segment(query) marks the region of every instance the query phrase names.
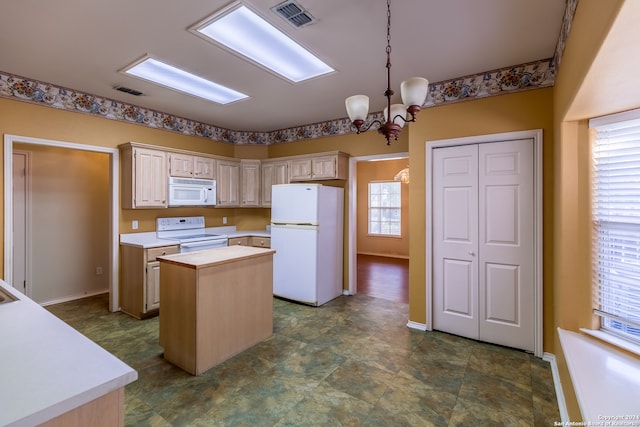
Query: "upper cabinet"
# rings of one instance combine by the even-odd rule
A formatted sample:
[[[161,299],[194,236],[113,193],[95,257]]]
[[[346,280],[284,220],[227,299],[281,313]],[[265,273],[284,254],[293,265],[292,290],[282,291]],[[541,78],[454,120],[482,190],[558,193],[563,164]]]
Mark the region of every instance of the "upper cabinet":
[[[317,155],[301,156],[297,156],[290,159],[290,182],[317,180],[344,179],[348,179],[348,154],[340,152],[326,153]]]
[[[261,160],[241,160],[241,202],[243,207],[260,207],[261,183]]]
[[[121,152],[122,190],[122,207],[130,209],[141,208],[168,208],[168,177],[215,179],[217,188],[217,207],[271,207],[271,186],[293,182],[328,180],[343,180],[348,178],[348,155],[339,151],[266,159],[245,159],[241,160],[183,150],[158,147],[134,142],[119,145]]]
[[[169,153],[169,175],[173,177],[187,177],[192,178],[215,179],[215,160],[212,158],[197,156],[181,153],[173,153]]]
[[[217,160],[217,205],[223,207],[235,207],[240,206],[240,161],[226,160]]]
[[[283,160],[263,160],[261,166],[261,205],[264,207],[271,207],[271,190],[273,185],[289,183],[289,161]]]
[[[122,208],[167,208],[167,152],[159,150],[137,147],[128,144],[120,147],[122,155]]]

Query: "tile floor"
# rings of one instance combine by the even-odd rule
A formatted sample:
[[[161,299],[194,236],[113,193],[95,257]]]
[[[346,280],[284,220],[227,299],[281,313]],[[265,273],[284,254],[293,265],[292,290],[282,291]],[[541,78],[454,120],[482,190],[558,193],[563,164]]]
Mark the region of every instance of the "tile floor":
[[[422,332],[406,327],[409,305],[363,295],[339,297],[318,309],[274,298],[274,336],[195,378],[163,360],[162,349],[158,344],[158,317],[140,321],[121,313],[110,313],[107,309],[107,294],[47,307],[55,314],[137,370],[139,379],[125,388],[125,422],[127,426],[474,426],[550,426],[560,419],[549,364],[527,353],[436,332]]]

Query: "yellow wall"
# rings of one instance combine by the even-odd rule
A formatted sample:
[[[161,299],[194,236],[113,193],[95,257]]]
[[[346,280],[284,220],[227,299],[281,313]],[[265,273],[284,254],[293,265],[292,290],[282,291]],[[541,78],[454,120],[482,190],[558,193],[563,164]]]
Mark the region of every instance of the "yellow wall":
[[[554,226],[553,238],[554,242],[553,308],[554,313],[553,344],[550,348],[557,358],[559,371],[570,420],[575,421],[582,419],[556,331],[558,327],[574,331],[582,327],[598,327],[598,323],[591,312],[591,267],[590,150],[588,118],[640,107],[640,98],[636,81],[640,66],[637,61],[640,32],[637,28],[638,4],[635,0],[615,0],[604,2],[596,0],[581,0],[578,5],[554,90],[554,124],[556,144],[553,149],[555,179],[553,204]]]
[[[425,161],[425,141],[429,140],[542,128],[544,132],[545,160],[552,147],[552,89],[546,88],[425,109],[419,115],[418,122],[410,125],[401,133],[399,141],[392,141],[390,146],[377,132],[368,132],[361,135],[349,134],[288,143],[275,144],[266,148],[269,158],[338,150],[356,156],[409,152],[412,178],[409,190],[410,204],[410,320],[420,323],[425,322]],[[0,99],[0,132],[107,147],[116,147],[120,144],[131,141],[232,157],[237,153],[247,157],[264,158],[265,147],[236,146],[149,128],[143,126],[112,121],[79,113],[68,112],[12,100]],[[131,220],[139,220],[139,231],[155,231],[155,218],[162,216],[205,215],[207,226],[222,226],[222,217],[227,215],[230,225],[236,225],[240,228],[252,228],[268,223],[268,209],[245,210],[235,209],[180,208],[170,210],[120,210],[120,233],[132,233]],[[545,161],[545,237],[551,220],[546,208],[551,206],[549,195],[553,179],[550,161]],[[547,276],[551,268],[545,244],[545,295],[547,295]],[[554,305],[545,299],[548,304],[545,310],[545,325],[549,325],[548,309]],[[548,344],[546,335],[549,329],[545,329],[545,350]],[[331,182],[345,187],[344,182]],[[345,275],[348,267],[345,263]]]
[[[551,235],[553,220],[551,207],[553,184],[553,155],[552,88],[546,88],[442,106],[421,111],[417,122],[409,126],[409,150],[411,169],[410,202],[410,320],[421,323],[426,323],[425,265],[426,249],[426,206],[425,189],[426,177],[425,168],[426,142],[435,140],[536,129],[542,129],[544,142],[543,147],[543,254],[544,335],[543,346],[546,352],[552,347],[553,325],[553,309],[551,272],[553,267],[552,255],[550,251],[552,239]]]

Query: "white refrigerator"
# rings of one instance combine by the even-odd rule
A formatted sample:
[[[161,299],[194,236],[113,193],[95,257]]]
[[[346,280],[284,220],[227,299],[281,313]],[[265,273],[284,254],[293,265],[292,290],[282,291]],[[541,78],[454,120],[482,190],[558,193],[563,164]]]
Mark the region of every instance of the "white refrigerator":
[[[273,294],[277,296],[315,306],[319,306],[341,295],[343,286],[343,233],[344,193],[342,188],[326,186],[319,184],[282,184],[272,186],[271,227],[271,248],[275,249],[273,279]]]

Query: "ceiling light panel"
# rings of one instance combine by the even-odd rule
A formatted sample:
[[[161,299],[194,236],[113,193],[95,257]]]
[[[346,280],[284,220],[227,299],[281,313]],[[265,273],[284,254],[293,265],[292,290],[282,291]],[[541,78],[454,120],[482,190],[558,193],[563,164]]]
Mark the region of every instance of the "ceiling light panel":
[[[208,39],[246,58],[291,81],[296,83],[333,72],[332,68],[285,34],[244,5],[239,3],[233,5],[214,15],[192,28],[191,31]]]
[[[124,69],[123,73],[143,79],[168,88],[220,104],[227,104],[249,97],[247,95],[198,76],[160,61],[149,57],[146,57],[139,61]]]

